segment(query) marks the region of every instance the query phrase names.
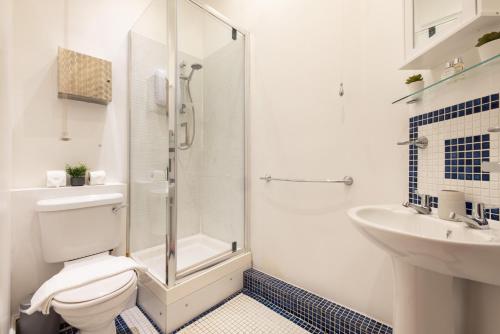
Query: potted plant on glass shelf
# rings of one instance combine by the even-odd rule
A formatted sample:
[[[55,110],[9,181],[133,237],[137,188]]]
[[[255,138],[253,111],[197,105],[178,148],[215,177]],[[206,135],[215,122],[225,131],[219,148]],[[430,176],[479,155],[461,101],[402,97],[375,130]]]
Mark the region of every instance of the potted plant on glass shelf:
[[[478,39],[478,43],[475,45],[478,49],[481,61],[484,61],[493,57],[500,54],[500,32],[491,32],[484,35]]]
[[[420,90],[424,89],[424,82],[423,78],[421,74],[416,74],[407,78],[406,83],[410,95],[415,93]]]
[[[85,164],[81,163],[80,164],[73,166],[72,166],[68,164],[66,166],[66,172],[70,177],[70,182],[71,186],[81,186],[85,185],[85,179],[86,175],[87,167]]]

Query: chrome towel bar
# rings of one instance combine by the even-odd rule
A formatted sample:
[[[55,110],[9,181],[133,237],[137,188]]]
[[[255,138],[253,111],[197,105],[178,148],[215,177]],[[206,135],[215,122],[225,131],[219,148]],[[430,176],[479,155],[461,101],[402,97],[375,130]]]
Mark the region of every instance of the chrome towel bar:
[[[260,177],[260,179],[265,181],[268,183],[272,181],[288,182],[305,183],[342,183],[349,186],[353,184],[354,183],[354,179],[353,178],[349,176],[345,176],[342,180],[332,180],[328,179],[322,180],[318,180],[298,179],[276,178],[272,177],[272,176],[268,174],[263,177]]]

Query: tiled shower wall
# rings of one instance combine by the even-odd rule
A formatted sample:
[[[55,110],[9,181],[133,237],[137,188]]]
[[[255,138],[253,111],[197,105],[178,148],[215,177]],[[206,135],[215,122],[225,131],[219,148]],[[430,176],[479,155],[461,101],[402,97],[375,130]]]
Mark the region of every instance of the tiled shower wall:
[[[163,244],[165,242],[166,224],[166,197],[156,190],[166,187],[163,181],[154,182],[151,176],[154,171],[164,171],[168,163],[168,151],[169,147],[167,111],[165,107],[157,106],[154,100],[154,74],[157,69],[166,69],[167,51],[166,45],[133,31],[130,34],[130,137],[130,201],[131,205],[130,216],[130,228],[133,235],[130,246],[132,251],[136,251]]]
[[[489,127],[498,127],[500,114],[499,101],[500,84],[494,79],[498,74],[500,65],[491,65],[488,70],[471,77],[450,83],[430,94],[424,96],[425,102],[414,107],[413,114],[409,120],[409,135],[412,140],[425,135],[429,141],[427,149],[419,149],[412,145],[409,149],[409,199],[413,202],[420,202],[417,193],[431,195],[434,208],[439,206],[439,191],[443,189],[461,191],[465,193],[467,211],[470,215],[471,202],[481,202],[494,208],[500,207],[500,179],[498,174],[485,172],[481,166],[484,161],[499,161],[500,138],[498,134],[488,132]],[[498,209],[494,209],[489,214],[489,218],[498,220]]]

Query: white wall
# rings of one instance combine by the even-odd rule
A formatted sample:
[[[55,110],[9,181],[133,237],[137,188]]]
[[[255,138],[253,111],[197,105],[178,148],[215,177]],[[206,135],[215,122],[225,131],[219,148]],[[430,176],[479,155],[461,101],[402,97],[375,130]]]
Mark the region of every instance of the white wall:
[[[8,191],[10,187],[11,149],[11,126],[9,90],[10,66],[11,20],[11,13],[12,5],[10,0],[1,0],[0,5],[0,108],[0,211],[0,318],[0,334],[7,334],[10,323],[10,240],[10,197]]]
[[[390,323],[392,318],[392,271],[389,257],[369,242],[352,227],[345,213],[348,208],[361,204],[397,203],[407,198],[407,150],[396,147],[395,142],[407,137],[408,112],[404,106],[391,106],[391,100],[404,92],[403,79],[406,74],[395,70],[403,57],[402,3],[398,0],[356,1],[304,0],[250,1],[210,0],[209,4],[253,33],[253,52],[251,128],[251,244],[256,268],[383,321]],[[339,185],[264,183],[257,178],[267,173],[284,177],[325,178],[339,178],[349,174],[356,180],[350,189]],[[344,81],[345,95],[342,99],[337,94],[340,80]]]
[[[135,23],[132,30],[136,33],[151,39],[159,43],[166,44],[167,38],[167,2],[164,0],[152,0],[146,10],[142,13],[140,17]]]
[[[14,161],[13,188],[44,186],[45,170],[63,169],[66,163],[86,162],[91,169],[103,169],[107,171],[109,181],[125,181],[127,169],[127,75],[128,33],[134,23],[148,5],[150,0],[135,0],[124,2],[117,0],[58,0],[47,2],[32,0],[14,1],[13,14],[13,30],[12,99],[15,120],[14,137]],[[113,101],[107,107],[83,102],[57,99],[57,65],[56,58],[58,45],[80,52],[110,60],[113,64]],[[67,124],[71,141],[60,141],[65,111],[69,117]]]

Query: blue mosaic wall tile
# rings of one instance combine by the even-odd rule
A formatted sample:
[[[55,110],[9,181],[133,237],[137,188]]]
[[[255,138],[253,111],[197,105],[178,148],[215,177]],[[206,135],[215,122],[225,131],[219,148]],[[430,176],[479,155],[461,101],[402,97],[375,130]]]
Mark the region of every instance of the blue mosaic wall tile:
[[[392,334],[392,328],[340,305],[334,303],[311,293],[301,289],[258,271],[254,269],[250,269],[244,272],[244,288],[247,293],[258,296],[262,299],[266,300],[271,304],[297,317],[323,333],[340,334]]]
[[[461,180],[480,181],[489,181],[490,177],[489,173],[481,171],[481,161],[489,161],[490,139],[488,134],[475,136],[450,139],[448,143],[445,141],[449,148],[445,155],[445,178]],[[409,118],[409,139],[417,139],[420,126],[436,123],[460,117],[462,117],[499,108],[500,93],[493,94],[473,99],[413,117]],[[411,203],[421,204],[420,198],[417,194],[418,176],[418,148],[413,145],[409,145],[409,159],[408,198]],[[487,210],[487,219],[499,220],[498,208]],[[437,197],[431,197],[431,207],[436,208],[439,206]],[[472,203],[466,202],[467,214],[472,214]]]
[[[445,179],[453,179],[475,181],[490,181],[490,173],[482,171],[481,164],[484,161],[489,161],[490,153],[490,134],[482,134],[484,135],[479,135],[445,140]]]

